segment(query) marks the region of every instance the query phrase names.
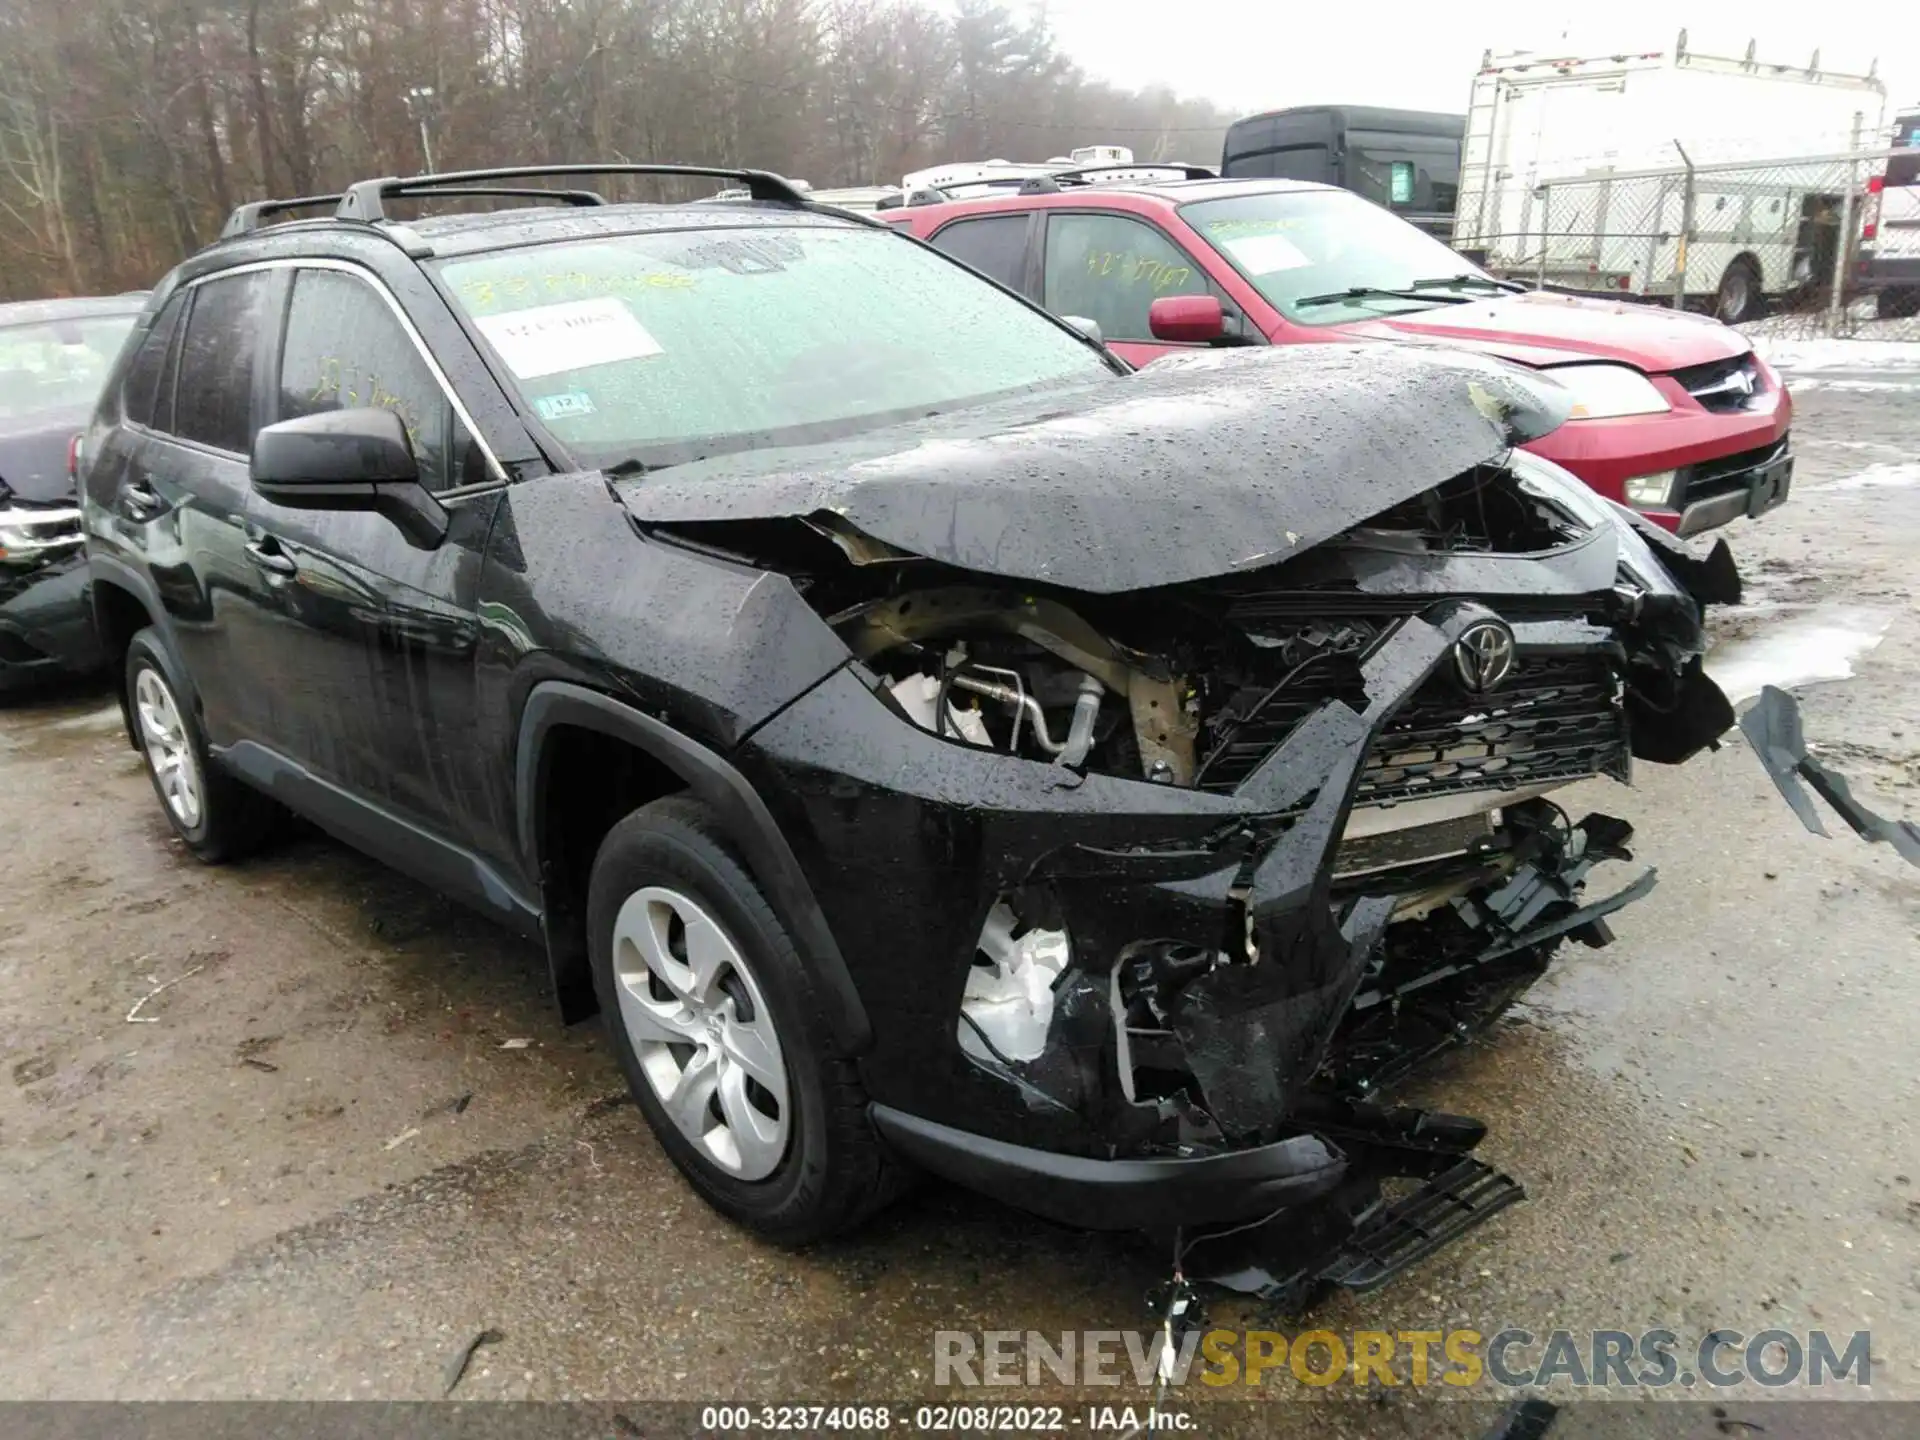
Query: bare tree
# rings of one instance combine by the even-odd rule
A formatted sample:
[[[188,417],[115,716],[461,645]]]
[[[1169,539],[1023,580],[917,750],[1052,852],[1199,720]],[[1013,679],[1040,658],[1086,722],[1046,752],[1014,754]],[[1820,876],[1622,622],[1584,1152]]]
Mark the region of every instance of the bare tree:
[[[1042,16],[1021,18],[994,0],[963,0],[950,12],[933,0],[0,0],[0,200],[0,299],[144,285],[212,234],[235,202],[264,195],[323,192],[365,175],[413,172],[430,162],[452,169],[515,161],[696,161],[762,166],[827,186],[884,182],[945,158],[1045,158],[1076,145],[1119,140],[1145,156],[1203,159],[1217,152],[1226,116],[1160,89],[1137,94],[1088,80],[1056,46]],[[701,190],[608,183],[616,195],[698,194]]]

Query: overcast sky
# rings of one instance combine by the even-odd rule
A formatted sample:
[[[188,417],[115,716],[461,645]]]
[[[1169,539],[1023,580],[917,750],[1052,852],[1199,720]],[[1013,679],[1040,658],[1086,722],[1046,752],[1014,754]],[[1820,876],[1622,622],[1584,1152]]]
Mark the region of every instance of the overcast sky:
[[[1308,0],[1048,0],[1044,6],[1063,49],[1092,75],[1133,87],[1159,82],[1241,112],[1311,103],[1350,103],[1464,112],[1471,79],[1486,48],[1584,54],[1670,48],[1683,25],[1693,52],[1737,56],[1755,39],[1761,61],[1806,64],[1817,47],[1824,68],[1863,73],[1877,57],[1891,108],[1920,104],[1920,0],[1836,0],[1829,4],[1764,0],[1698,5],[1689,0],[1598,0],[1578,8],[1518,0],[1430,3],[1415,0]]]

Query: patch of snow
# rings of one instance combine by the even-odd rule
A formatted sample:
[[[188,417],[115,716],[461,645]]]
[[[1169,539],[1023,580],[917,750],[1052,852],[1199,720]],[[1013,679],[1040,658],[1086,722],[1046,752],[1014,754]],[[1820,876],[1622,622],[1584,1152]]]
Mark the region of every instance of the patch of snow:
[[[1821,606],[1755,634],[1714,647],[1707,657],[1706,670],[1734,704],[1757,695],[1766,684],[1785,689],[1804,684],[1852,678],[1854,660],[1879,645],[1893,617],[1891,612],[1860,607]]]
[[[49,728],[66,732],[79,731],[108,731],[120,728],[125,723],[118,705],[108,705],[76,716],[72,716],[51,722]]]
[[[1775,337],[1760,334],[1751,336],[1755,351],[1774,366],[1796,375],[1823,370],[1894,369],[1920,371],[1920,340],[1885,340]]]
[[[1853,393],[1905,393],[1920,391],[1920,379],[1906,381],[1892,380],[1871,380],[1848,378],[1802,377],[1796,372],[1788,371],[1786,375],[1790,390],[1796,397],[1820,389]]]
[[[1903,488],[1920,484],[1920,462],[1876,463],[1857,473],[1810,487],[1822,492],[1832,492],[1890,488]]]

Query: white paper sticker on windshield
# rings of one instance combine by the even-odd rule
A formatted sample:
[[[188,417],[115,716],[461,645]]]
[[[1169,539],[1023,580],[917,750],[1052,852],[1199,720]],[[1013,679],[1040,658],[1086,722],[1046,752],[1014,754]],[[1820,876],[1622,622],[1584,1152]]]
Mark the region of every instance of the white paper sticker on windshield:
[[[1222,242],[1223,247],[1245,272],[1255,277],[1312,264],[1309,258],[1285,236],[1276,233],[1243,236]]]
[[[529,308],[504,314],[477,317],[476,324],[517,377],[530,379],[663,353],[661,346],[640,324],[620,299],[608,297]]]

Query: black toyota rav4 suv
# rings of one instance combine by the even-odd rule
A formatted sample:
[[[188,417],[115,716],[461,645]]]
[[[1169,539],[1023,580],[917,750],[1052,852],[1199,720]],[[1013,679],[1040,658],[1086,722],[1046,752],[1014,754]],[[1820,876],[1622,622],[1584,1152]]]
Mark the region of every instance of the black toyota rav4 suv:
[[[1495,361],[1397,344],[1198,350],[1132,374],[1094,341],[913,238],[810,202],[773,175],[717,171],[749,196],[643,206],[570,189],[527,209],[524,170],[361,182],[303,221],[254,205],[156,289],[85,442],[84,519],[99,630],[124,667],[126,720],[176,832],[204,860],[241,855],[288,809],[543,944],[564,1018],[601,1011],[642,1112],[687,1178],[721,1211],[789,1242],[847,1227],[924,1169],[1075,1224],[1199,1228],[1314,1204],[1341,1236],[1427,1205],[1399,1257],[1518,1193],[1470,1158],[1478,1123],[1383,1105],[1378,1088],[1502,1011],[1568,937],[1594,945],[1651,874],[1597,900],[1582,893],[1591,866],[1626,856],[1627,824],[1563,811],[1549,792],[1647,760],[1678,763],[1725,730],[1732,714],[1701,668],[1701,604],[1738,594],[1725,549],[1701,559],[1515,446],[1565,417],[1557,387]],[[467,195],[496,208],[395,221],[398,203]],[[1383,1176],[1427,1182],[1383,1211]]]

